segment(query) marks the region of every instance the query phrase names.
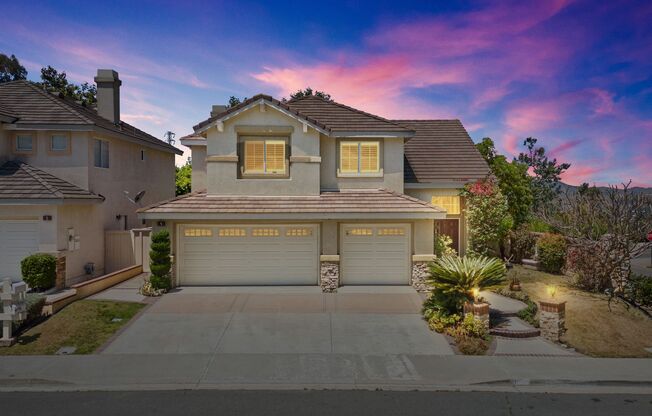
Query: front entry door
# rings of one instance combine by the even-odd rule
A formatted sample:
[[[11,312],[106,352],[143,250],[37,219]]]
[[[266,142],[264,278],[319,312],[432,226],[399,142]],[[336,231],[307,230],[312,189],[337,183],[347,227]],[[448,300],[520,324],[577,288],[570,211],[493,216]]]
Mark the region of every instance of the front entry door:
[[[441,234],[449,236],[452,240],[452,248],[459,254],[460,243],[459,240],[459,219],[447,219],[443,220],[435,220],[435,231],[437,234]]]

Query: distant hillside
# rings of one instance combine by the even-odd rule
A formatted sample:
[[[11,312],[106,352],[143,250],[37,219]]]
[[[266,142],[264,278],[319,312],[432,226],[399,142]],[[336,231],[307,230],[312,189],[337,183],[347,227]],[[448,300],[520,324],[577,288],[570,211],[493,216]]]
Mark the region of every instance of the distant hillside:
[[[638,193],[652,196],[652,187],[631,187],[630,189],[633,193],[640,194]],[[563,183],[560,183],[561,187],[560,187],[562,192],[568,191],[569,192],[573,192],[579,187]],[[605,186],[596,187],[602,191],[609,189]]]

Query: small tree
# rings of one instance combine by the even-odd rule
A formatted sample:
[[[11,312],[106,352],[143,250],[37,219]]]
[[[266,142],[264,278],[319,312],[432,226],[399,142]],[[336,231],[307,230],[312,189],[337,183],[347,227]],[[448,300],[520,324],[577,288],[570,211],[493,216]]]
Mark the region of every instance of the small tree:
[[[498,255],[501,244],[514,222],[509,214],[507,201],[494,181],[488,179],[466,185],[460,195],[466,198],[465,212],[469,227],[469,242],[471,253],[483,255]]]
[[[567,192],[540,214],[545,220],[568,238],[571,248],[567,268],[576,275],[577,280],[582,288],[592,290],[606,290],[614,297],[626,299],[626,287],[631,274],[631,260],[650,248],[651,243],[646,241],[646,233],[652,230],[652,199],[649,195],[633,192],[630,188],[630,182],[621,187],[611,186],[604,191],[584,184],[575,192]]]
[[[171,286],[170,271],[171,267],[170,250],[170,238],[168,230],[162,230],[153,234],[151,239],[150,260],[150,268],[151,272],[150,281],[153,289],[158,290],[168,290]]]
[[[319,90],[315,91],[310,87],[306,87],[308,88],[298,90],[290,95],[290,99],[298,99],[310,96],[315,96],[331,102],[331,95],[325,92]],[[285,101],[287,99],[282,99]]]
[[[191,163],[187,162],[186,164],[180,167],[175,167],[175,176],[176,192],[175,190],[177,196],[186,194],[191,192],[192,172],[192,167]]]
[[[533,201],[532,187],[532,179],[528,174],[528,165],[522,162],[515,160],[508,162],[506,157],[497,153],[492,139],[486,136],[476,147],[487,162],[493,174],[497,178],[499,188],[507,200],[509,212],[513,219],[515,228],[525,223],[530,219]]]
[[[25,80],[27,75],[26,69],[22,66],[18,60],[13,54],[10,56],[0,53],[0,83],[18,80]]]

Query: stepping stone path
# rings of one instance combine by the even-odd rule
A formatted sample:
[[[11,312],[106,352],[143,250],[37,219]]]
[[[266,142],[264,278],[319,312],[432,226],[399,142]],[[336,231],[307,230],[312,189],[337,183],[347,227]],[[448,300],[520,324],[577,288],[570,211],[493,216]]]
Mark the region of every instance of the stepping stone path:
[[[494,325],[489,332],[495,337],[495,348],[492,355],[531,356],[576,356],[578,355],[573,349],[566,349],[541,337],[539,329],[534,327],[517,317],[519,311],[528,306],[523,302],[491,292],[483,292],[479,295],[484,298],[490,305],[491,320]]]

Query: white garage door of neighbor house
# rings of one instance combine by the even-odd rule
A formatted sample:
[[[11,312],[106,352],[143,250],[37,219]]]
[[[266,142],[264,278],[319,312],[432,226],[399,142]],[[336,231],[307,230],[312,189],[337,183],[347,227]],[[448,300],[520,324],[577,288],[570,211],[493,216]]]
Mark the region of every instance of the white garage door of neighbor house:
[[[37,221],[6,221],[0,220],[0,281],[8,277],[15,281],[21,280],[22,277],[20,265],[21,260],[31,254],[38,252],[39,246],[39,225]]]
[[[234,225],[216,226],[189,225],[179,227],[179,268],[181,285],[229,285],[233,286],[248,285],[316,285],[318,281],[319,263],[318,225],[267,225],[245,226]]]
[[[402,224],[394,225],[342,225],[341,270],[342,285],[405,285],[409,283],[410,226]]]

